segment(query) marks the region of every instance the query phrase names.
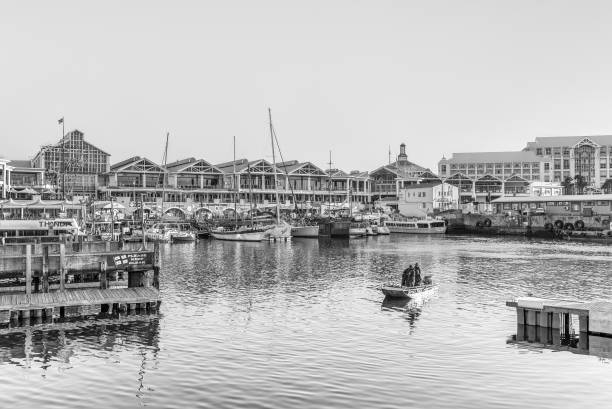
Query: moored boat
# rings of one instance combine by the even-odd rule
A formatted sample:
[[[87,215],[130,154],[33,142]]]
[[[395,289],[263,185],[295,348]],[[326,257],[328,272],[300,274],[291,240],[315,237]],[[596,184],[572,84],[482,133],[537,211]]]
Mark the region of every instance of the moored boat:
[[[319,225],[299,225],[291,227],[291,237],[312,238],[317,238],[319,235]]]
[[[219,227],[210,231],[210,235],[217,240],[230,241],[260,242],[264,239],[266,231],[271,227],[250,227],[242,226],[235,229],[226,229],[223,227]]]
[[[366,226],[361,223],[351,223],[349,230],[349,235],[354,238],[357,237],[362,237],[366,236]]]
[[[446,223],[442,220],[436,220],[420,219],[422,220],[408,221],[402,221],[390,220],[385,222],[385,225],[391,233],[421,234],[444,234],[447,229]]]

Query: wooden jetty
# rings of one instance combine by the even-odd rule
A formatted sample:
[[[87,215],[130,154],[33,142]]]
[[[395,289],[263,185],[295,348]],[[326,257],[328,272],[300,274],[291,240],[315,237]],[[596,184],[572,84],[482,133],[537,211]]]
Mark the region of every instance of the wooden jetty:
[[[521,297],[506,302],[507,306],[516,308],[517,320],[517,339],[535,340],[544,343],[559,345],[565,344],[570,345],[575,344],[578,350],[588,351],[597,345],[609,344],[608,340],[612,339],[612,301],[568,301],[547,299],[532,297]]]
[[[12,319],[27,319],[31,317],[53,319],[95,315],[106,312],[137,310],[156,310],[159,304],[159,246],[155,245],[154,250],[131,250],[124,248],[118,242],[88,241],[71,242],[67,240],[56,242],[40,242],[35,239],[33,243],[13,243],[0,246],[0,324],[7,324]]]

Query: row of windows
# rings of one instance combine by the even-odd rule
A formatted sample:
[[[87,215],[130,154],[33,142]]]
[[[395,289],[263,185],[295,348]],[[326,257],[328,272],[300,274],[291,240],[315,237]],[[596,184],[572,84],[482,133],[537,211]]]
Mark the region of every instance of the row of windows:
[[[536,148],[536,155],[540,156],[544,155],[549,156],[553,155],[557,155],[570,156],[571,147],[555,147],[553,148],[549,147],[544,148]],[[605,156],[608,152],[609,148],[605,146],[600,148],[600,154]],[[612,151],[612,147],[610,147],[610,151]],[[596,148],[592,148],[593,151]]]

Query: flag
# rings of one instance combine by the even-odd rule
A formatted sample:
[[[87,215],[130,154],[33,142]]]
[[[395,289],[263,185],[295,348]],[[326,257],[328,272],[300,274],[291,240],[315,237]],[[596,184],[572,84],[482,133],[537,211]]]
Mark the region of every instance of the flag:
[[[64,117],[63,117],[58,120],[58,124],[63,124],[64,120]]]

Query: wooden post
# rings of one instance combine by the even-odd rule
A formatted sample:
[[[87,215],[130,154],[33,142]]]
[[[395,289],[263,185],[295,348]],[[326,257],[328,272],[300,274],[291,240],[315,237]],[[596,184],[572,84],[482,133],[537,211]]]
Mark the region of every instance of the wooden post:
[[[104,260],[100,262],[100,289],[106,289],[108,288],[107,269],[107,264],[106,260]]]
[[[144,206],[144,194],[141,194],[141,208],[140,206],[141,214],[141,219],[142,239],[142,250],[146,250],[146,242],[145,227]]]
[[[60,263],[59,267],[60,275],[60,291],[65,291],[65,283],[66,269],[65,264],[66,266],[65,249],[65,244],[61,242],[60,247]]]
[[[160,246],[158,242],[157,241],[154,245],[153,268],[154,273],[153,278],[153,287],[157,289],[159,289],[159,281],[160,259]]]
[[[49,270],[48,272],[49,264],[49,245],[47,245],[42,248],[43,252],[42,263],[42,293],[49,293]]]
[[[26,294],[31,296],[32,269],[32,255],[31,253],[32,249],[30,244],[26,244],[26,277],[25,286]]]

